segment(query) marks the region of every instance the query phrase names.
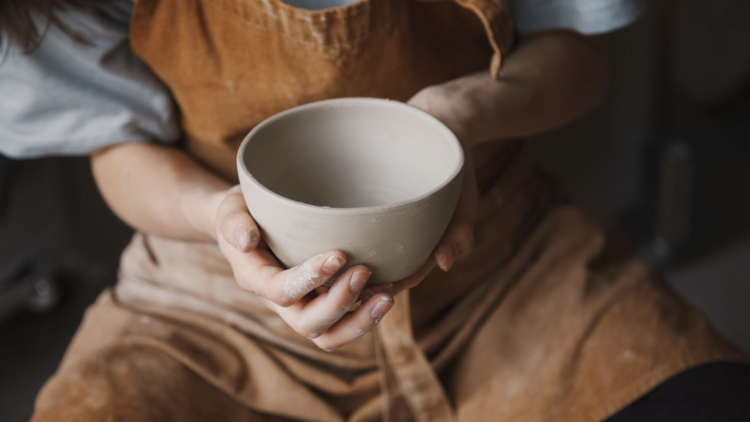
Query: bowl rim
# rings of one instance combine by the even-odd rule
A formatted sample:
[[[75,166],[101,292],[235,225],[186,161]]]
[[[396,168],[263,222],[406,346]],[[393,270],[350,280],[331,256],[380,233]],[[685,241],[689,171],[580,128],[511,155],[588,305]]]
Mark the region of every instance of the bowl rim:
[[[330,214],[360,214],[411,206],[421,202],[444,188],[461,174],[464,166],[465,158],[463,148],[455,134],[442,122],[430,114],[418,108],[396,100],[367,97],[343,97],[312,102],[284,110],[264,120],[253,128],[244,138],[238,150],[236,158],[239,176],[241,182],[243,173],[250,182],[271,198],[296,208],[310,212]],[[405,112],[410,113],[434,124],[437,130],[442,132],[446,135],[446,139],[457,152],[457,160],[456,165],[445,179],[433,188],[420,195],[401,201],[383,205],[345,208],[337,207],[330,207],[307,204],[281,195],[268,188],[257,180],[248,169],[244,159],[245,151],[252,137],[265,126],[272,124],[291,115],[304,112],[309,109],[324,107],[331,107],[340,108],[356,106],[362,104],[366,104],[396,108],[400,108]]]

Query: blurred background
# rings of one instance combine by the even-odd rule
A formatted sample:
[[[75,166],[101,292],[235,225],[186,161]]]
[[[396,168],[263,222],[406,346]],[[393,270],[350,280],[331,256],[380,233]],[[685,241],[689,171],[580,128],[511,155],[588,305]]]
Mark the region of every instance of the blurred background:
[[[652,1],[650,11],[636,24],[612,35],[612,84],[606,103],[592,115],[564,129],[530,140],[530,146],[536,161],[567,178],[575,202],[618,220],[629,232],[639,251],[652,265],[663,270],[672,287],[708,315],[718,330],[750,354],[750,24],[750,4],[747,0],[677,1]],[[36,393],[55,370],[88,305],[106,288],[115,282],[119,256],[132,232],[107,209],[96,189],[86,158],[50,158],[14,162],[0,155],[0,422],[28,421]]]

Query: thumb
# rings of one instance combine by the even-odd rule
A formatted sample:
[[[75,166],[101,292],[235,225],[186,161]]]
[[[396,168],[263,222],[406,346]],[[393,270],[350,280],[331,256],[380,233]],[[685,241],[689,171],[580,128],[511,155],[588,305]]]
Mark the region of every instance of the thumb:
[[[241,252],[249,252],[257,246],[260,240],[260,232],[256,223],[250,214],[241,191],[238,185],[227,191],[227,195],[221,203],[217,211],[216,229],[225,240]]]

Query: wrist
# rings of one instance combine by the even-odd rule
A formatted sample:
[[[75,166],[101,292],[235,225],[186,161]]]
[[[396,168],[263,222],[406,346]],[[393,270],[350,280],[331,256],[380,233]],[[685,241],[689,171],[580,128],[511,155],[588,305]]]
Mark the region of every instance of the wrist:
[[[411,104],[431,114],[447,126],[457,137],[466,150],[470,149],[477,141],[482,129],[482,114],[474,97],[470,95],[468,84],[462,78],[441,84],[429,87],[421,91],[410,100]]]
[[[217,237],[215,225],[217,213],[219,206],[227,194],[227,189],[213,189],[211,190],[200,190],[192,191],[183,195],[180,201],[180,208],[183,216],[194,232],[197,238],[204,241],[216,241]]]

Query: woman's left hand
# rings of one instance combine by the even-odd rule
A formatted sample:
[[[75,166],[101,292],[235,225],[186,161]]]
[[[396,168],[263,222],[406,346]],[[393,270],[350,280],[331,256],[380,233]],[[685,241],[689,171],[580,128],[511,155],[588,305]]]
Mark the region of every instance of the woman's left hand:
[[[438,85],[423,89],[408,101],[408,104],[427,112],[439,120],[452,130],[463,146],[464,154],[464,164],[462,186],[455,212],[445,232],[428,261],[414,274],[404,279],[391,284],[367,288],[360,297],[364,300],[377,293],[388,292],[393,297],[401,291],[415,287],[423,281],[436,265],[443,271],[449,271],[457,259],[471,251],[474,239],[473,233],[475,212],[478,195],[475,169],[471,153],[471,148],[475,131],[474,126],[475,116],[474,107],[456,88],[449,85]]]

